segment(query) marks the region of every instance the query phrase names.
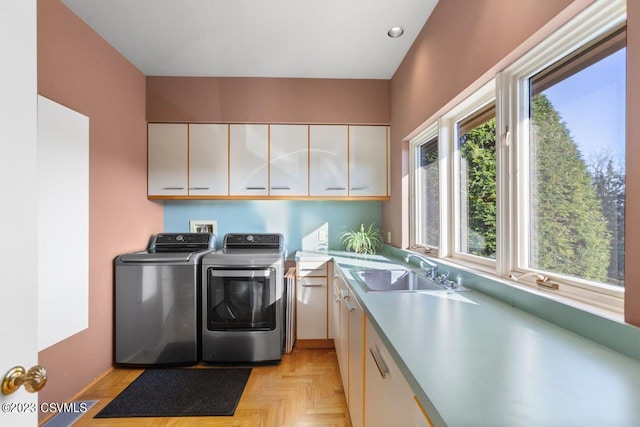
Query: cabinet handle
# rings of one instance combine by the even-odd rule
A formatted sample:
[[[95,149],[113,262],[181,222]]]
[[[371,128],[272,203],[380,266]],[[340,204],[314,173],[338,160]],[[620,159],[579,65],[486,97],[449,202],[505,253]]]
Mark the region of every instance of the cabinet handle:
[[[183,190],[186,188],[184,187],[163,187],[163,190]]]
[[[349,302],[348,296],[347,296],[343,298],[343,300],[348,309],[349,312],[351,312],[355,310],[356,308],[352,306],[351,305]]]
[[[248,186],[244,188],[247,190],[266,190],[266,187],[256,187]]]
[[[341,299],[340,295],[340,291],[336,283],[334,281],[334,293],[335,301],[336,303],[340,303],[342,299]]]
[[[325,285],[323,284],[303,284],[300,286],[305,287],[322,287]]]
[[[347,189],[344,187],[328,187],[324,190],[329,191],[342,191]]]
[[[389,370],[377,347],[375,345],[372,347],[370,347],[370,352],[379,371],[382,378],[385,379],[388,374],[389,374]]]
[[[281,186],[277,187],[271,187],[271,190],[291,190],[291,188],[287,186]]]
[[[193,190],[208,190],[211,188],[209,187],[191,187],[188,189]]]
[[[351,191],[365,191],[370,189],[370,187],[353,187],[352,186]]]

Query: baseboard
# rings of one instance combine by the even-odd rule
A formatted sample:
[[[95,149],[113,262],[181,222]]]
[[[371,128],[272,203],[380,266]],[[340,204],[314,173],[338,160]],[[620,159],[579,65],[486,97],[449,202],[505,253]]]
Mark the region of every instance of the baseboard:
[[[84,387],[67,401],[67,403],[79,400],[79,397],[83,394],[90,388],[109,374],[115,367],[111,366],[105,372],[101,374]],[[45,417],[41,420],[38,421],[38,426],[42,426],[46,423],[56,415],[56,413],[50,413]]]
[[[312,349],[335,348],[333,339],[306,339],[300,340],[299,338],[295,343],[295,348],[308,349]]]

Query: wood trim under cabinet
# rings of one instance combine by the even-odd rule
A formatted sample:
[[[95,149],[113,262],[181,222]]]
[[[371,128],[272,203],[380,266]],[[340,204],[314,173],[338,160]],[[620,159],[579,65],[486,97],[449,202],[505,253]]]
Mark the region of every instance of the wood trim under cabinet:
[[[347,201],[388,201],[392,198],[389,196],[200,196],[196,195],[186,196],[175,196],[147,195],[148,200],[312,200]]]
[[[298,348],[312,349],[317,348],[315,349],[322,348],[335,348],[333,339],[297,339],[295,343],[295,347]]]

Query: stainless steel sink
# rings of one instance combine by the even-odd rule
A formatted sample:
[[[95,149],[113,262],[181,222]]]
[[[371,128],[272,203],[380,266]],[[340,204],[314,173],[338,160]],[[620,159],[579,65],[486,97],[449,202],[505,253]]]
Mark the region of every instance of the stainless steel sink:
[[[430,279],[410,270],[398,269],[369,269],[362,270],[352,273],[355,278],[365,287],[365,290],[375,292],[397,292],[420,291],[447,291],[447,289]]]

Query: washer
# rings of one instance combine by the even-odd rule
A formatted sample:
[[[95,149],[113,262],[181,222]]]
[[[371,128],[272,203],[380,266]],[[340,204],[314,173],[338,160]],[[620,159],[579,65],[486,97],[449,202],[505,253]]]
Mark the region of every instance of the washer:
[[[238,234],[232,233],[225,235],[222,249],[204,256],[202,262],[202,281],[203,287],[202,310],[202,361],[211,363],[222,362],[279,362],[282,356],[284,341],[284,295],[283,273],[286,254],[284,238],[281,234]]]
[[[118,256],[115,260],[115,293],[114,297],[115,315],[114,333],[115,337],[115,364],[125,366],[187,365],[198,363],[200,352],[200,299],[201,261],[203,256],[216,249],[216,235],[208,233],[161,233],[151,237],[147,250]]]

